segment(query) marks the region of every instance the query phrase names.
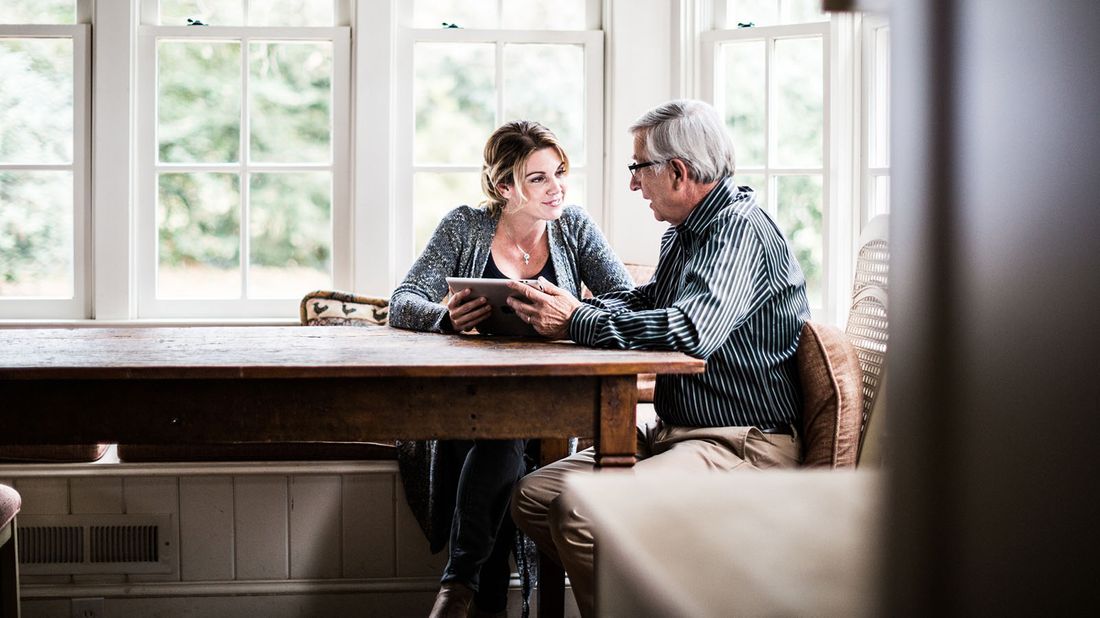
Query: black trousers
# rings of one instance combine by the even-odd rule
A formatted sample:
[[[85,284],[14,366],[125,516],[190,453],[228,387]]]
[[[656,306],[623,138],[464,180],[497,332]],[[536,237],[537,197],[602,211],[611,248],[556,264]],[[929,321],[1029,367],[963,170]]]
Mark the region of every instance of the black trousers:
[[[461,467],[449,542],[449,558],[441,582],[459,582],[476,591],[475,602],[483,611],[496,612],[506,608],[508,587],[511,570],[509,559],[517,533],[509,513],[510,497],[515,484],[525,471],[524,453],[527,440],[450,440],[440,442],[443,463],[449,466]]]

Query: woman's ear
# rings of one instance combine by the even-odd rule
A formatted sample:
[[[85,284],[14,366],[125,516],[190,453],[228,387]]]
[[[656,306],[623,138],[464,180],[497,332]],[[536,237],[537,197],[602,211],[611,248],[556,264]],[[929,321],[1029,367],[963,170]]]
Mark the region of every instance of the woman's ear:
[[[506,199],[511,199],[512,195],[512,186],[507,184],[501,183],[497,185],[497,189],[500,195]]]

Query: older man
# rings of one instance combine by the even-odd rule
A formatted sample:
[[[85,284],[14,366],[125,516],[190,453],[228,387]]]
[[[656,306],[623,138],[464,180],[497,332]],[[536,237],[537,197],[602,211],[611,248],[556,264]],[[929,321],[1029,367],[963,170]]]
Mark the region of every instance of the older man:
[[[708,361],[705,374],[658,377],[655,394],[656,423],[639,430],[637,474],[670,471],[748,470],[798,464],[801,446],[795,429],[802,414],[795,357],[801,326],[809,317],[804,276],[779,227],[757,203],[753,189],[734,185],[733,145],[716,110],[706,102],[682,100],[662,104],[643,115],[630,129],[634,137],[630,190],[640,190],[657,220],[671,224],[663,236],[654,280],[630,291],[606,294],[583,303],[543,280],[542,292],[519,283],[513,288],[526,298],[509,300],[513,308],[543,335],[598,347],[680,351]],[[578,510],[565,486],[566,476],[591,472],[595,465],[591,448],[543,468],[521,480],[513,496],[512,511],[516,523],[567,569],[581,613],[593,614],[593,536],[584,513]]]

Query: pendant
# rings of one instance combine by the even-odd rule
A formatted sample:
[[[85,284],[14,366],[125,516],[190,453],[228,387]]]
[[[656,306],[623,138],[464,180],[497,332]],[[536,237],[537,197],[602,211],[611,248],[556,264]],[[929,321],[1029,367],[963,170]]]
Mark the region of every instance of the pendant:
[[[530,257],[530,254],[526,253],[527,252],[522,252],[522,255],[525,266],[529,264]]]

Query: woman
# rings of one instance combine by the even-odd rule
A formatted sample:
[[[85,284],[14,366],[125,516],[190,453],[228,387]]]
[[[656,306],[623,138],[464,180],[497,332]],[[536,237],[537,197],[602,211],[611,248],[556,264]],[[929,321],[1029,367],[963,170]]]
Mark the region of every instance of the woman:
[[[482,207],[459,206],[443,218],[425,249],[391,297],[390,324],[400,328],[458,334],[476,328],[491,311],[484,298],[472,298],[469,290],[460,291],[441,304],[447,292],[446,277],[536,279],[541,276],[580,297],[582,283],[597,294],[634,287],[627,272],[583,209],[565,205],[569,161],[553,133],[536,122],[514,121],[497,128],[485,145],[481,183],[486,199]],[[443,546],[443,531],[449,532],[449,559],[431,615],[465,615],[472,602],[478,614],[504,614],[510,570],[507,560],[516,534],[507,509],[513,485],[524,472],[525,440],[481,440],[401,444],[402,472],[409,497],[435,552]],[[412,477],[427,477],[426,515],[417,503],[423,490]]]

